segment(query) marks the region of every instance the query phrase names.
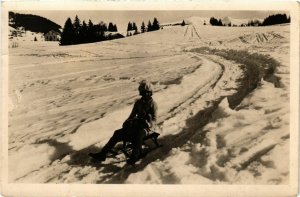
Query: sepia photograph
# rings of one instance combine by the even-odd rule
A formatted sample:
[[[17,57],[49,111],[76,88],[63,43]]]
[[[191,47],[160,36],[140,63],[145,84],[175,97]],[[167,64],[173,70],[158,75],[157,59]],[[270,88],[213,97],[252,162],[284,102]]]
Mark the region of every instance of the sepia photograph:
[[[293,188],[286,195],[297,195],[297,177],[299,77],[299,53],[295,55],[294,45],[299,47],[299,34],[293,45],[293,26],[299,30],[299,8],[295,11],[287,5],[285,9],[269,8],[266,3],[263,9],[248,9],[244,7],[232,9],[193,8],[185,9],[121,9],[79,8],[75,9],[53,8],[47,9],[12,7],[7,6],[2,14],[2,28],[7,32],[1,35],[7,46],[3,68],[7,74],[2,102],[7,108],[1,112],[7,117],[2,122],[6,144],[1,147],[6,158],[0,161],[8,166],[2,168],[2,176],[6,173],[6,184],[25,186],[37,184],[46,185],[77,185],[101,187],[95,195],[103,196],[102,187],[108,192],[119,185],[137,190],[136,196],[140,192],[139,185],[170,187],[193,186],[201,188],[219,186],[264,186]],[[220,195],[228,195],[225,190]],[[172,196],[165,193],[161,196]],[[151,195],[148,190],[144,194]],[[277,196],[285,196],[279,192]]]

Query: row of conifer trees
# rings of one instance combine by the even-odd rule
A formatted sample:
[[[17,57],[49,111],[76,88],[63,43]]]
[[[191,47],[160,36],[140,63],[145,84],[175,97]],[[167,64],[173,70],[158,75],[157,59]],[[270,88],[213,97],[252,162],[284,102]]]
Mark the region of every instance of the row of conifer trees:
[[[137,26],[135,22],[129,22],[127,26],[127,36],[131,36],[132,34],[131,30],[132,32],[133,30],[133,35],[137,34],[142,33],[153,31],[159,30],[160,28],[160,24],[157,18],[154,17],[152,24],[150,20],[149,19],[147,26],[145,25],[144,20],[142,23],[140,29],[140,33],[138,30]]]
[[[108,27],[106,23],[102,22],[95,24],[90,20],[89,20],[87,24],[83,19],[82,24],[80,20],[76,15],[73,24],[70,18],[67,19],[63,28],[60,41],[60,45],[70,45],[75,44],[88,43],[106,40],[111,38],[109,35],[104,32],[118,32],[116,24],[110,22]]]
[[[82,24],[77,14],[73,23],[70,18],[67,19],[63,28],[60,41],[60,45],[69,45],[85,43],[97,42],[112,39],[119,38],[123,36],[119,34],[117,35],[113,35],[106,32],[118,32],[117,25],[110,22],[108,26],[104,21],[94,25],[90,19],[87,24],[83,19]],[[143,21],[139,33],[137,26],[135,22],[129,22],[127,28],[127,36],[132,35],[132,30],[134,35],[135,34],[153,31],[159,30],[160,26],[159,21],[154,17],[152,24],[150,20],[149,21],[147,27]]]

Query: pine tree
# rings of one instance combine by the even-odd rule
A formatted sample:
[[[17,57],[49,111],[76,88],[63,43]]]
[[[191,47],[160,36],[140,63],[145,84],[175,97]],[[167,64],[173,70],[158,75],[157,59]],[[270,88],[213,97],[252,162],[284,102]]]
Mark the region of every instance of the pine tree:
[[[181,26],[185,26],[186,25],[184,19],[181,24]]]
[[[223,26],[221,18],[220,20],[219,18],[218,23],[219,26]]]
[[[114,32],[117,32],[118,31],[117,26],[115,23],[113,27]]]
[[[79,42],[82,43],[87,43],[88,41],[88,29],[87,25],[85,21],[83,21],[82,25],[79,32]]]
[[[127,27],[127,31],[131,31],[132,30],[132,26],[131,22],[129,22]]]
[[[108,26],[108,31],[112,32],[114,28],[112,23],[110,22]]]
[[[153,31],[152,30],[152,25],[150,19],[147,26],[147,32]]]
[[[60,45],[67,45],[74,44],[75,35],[74,30],[74,28],[72,22],[70,18],[68,18],[65,23],[64,27],[62,31],[60,43]]]
[[[145,26],[144,22],[143,20],[141,27],[141,33],[144,33],[146,29]]]
[[[114,30],[114,26],[111,22],[110,27],[110,29],[108,30],[106,25],[105,23],[101,21],[101,22],[96,25],[94,25],[95,36],[95,40],[98,41],[102,41],[106,39],[105,32],[108,31],[112,31]]]
[[[103,27],[103,31],[105,32],[108,31],[108,28],[106,23],[104,23],[102,27]]]
[[[218,20],[213,17],[211,17],[210,19],[210,23],[213,27],[214,26],[218,25]]]
[[[154,18],[152,26],[152,29],[153,31],[161,29],[160,28],[160,26],[158,21],[157,18]]]
[[[210,20],[210,24],[213,25],[214,25],[214,17],[211,17]]]
[[[80,26],[80,20],[78,16],[79,15],[76,15],[74,21],[73,26],[74,24],[74,28],[79,28]]]
[[[35,36],[34,41],[37,41],[37,38]]]
[[[73,25],[75,30],[79,31],[80,25],[80,20],[78,16],[76,14]]]
[[[133,30],[137,31],[137,27],[135,22],[133,22],[132,26],[132,30]]]
[[[76,14],[73,25],[74,29],[75,36],[74,41],[76,43],[80,43],[80,37],[79,35],[81,26],[80,21],[80,20]]]
[[[87,42],[91,42],[95,41],[96,37],[94,25],[90,19],[87,26]]]

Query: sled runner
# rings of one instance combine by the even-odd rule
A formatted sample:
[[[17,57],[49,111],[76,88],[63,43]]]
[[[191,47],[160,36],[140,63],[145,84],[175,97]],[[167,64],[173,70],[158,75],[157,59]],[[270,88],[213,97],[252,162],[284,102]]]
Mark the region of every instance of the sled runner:
[[[158,141],[158,138],[160,134],[154,131],[151,131],[143,140],[144,144],[146,143],[144,142],[151,140],[155,146],[151,148],[149,147],[143,149],[143,154],[142,152],[141,158],[145,157],[148,153],[162,146]],[[110,152],[111,156],[116,157],[121,154],[124,154],[126,158],[129,158],[132,151],[132,146],[131,142],[127,141],[123,141],[121,148],[116,148],[109,150],[109,154]],[[96,160],[98,159],[94,158],[90,153],[89,156]]]
[[[158,139],[157,139],[160,134],[154,131],[151,131],[150,134],[148,134],[143,140],[145,145],[145,141],[146,141],[150,139],[151,139],[154,144],[155,144],[155,148],[153,149],[155,149],[162,146],[162,145],[158,143]],[[128,152],[131,151],[132,151],[132,147],[130,142],[124,141],[123,140],[123,145],[122,152],[126,155],[124,156],[128,157],[130,156]],[[143,155],[145,156],[144,153]]]

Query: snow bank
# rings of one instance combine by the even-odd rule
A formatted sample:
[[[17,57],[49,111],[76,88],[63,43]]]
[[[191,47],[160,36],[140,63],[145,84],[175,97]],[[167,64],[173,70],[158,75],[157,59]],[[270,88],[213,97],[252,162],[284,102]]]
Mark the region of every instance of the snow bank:
[[[238,111],[229,109],[227,98],[219,104],[219,108],[213,113],[213,121],[203,128],[207,133],[205,138],[200,141],[189,142],[170,153],[166,159],[162,161],[158,160],[148,165],[145,171],[130,175],[127,181],[131,183],[140,181],[148,183],[197,183],[197,180],[202,181],[198,183],[210,183],[209,181],[205,181],[204,177],[217,182],[228,182],[242,184],[284,184],[288,183],[289,177],[288,173],[289,165],[288,159],[280,159],[280,155],[288,155],[289,147],[288,137],[289,135],[289,117],[284,100],[289,98],[280,96],[276,99],[271,98],[274,95],[280,95],[283,90],[275,88],[271,83],[263,82],[262,86],[256,91],[244,99],[240,106],[246,106]],[[151,174],[151,169],[157,169],[156,171],[165,172],[158,174]],[[193,137],[197,139],[202,132],[200,132]],[[266,94],[270,98],[266,100]],[[164,182],[162,180],[169,180]],[[167,178],[172,177],[172,179]]]

